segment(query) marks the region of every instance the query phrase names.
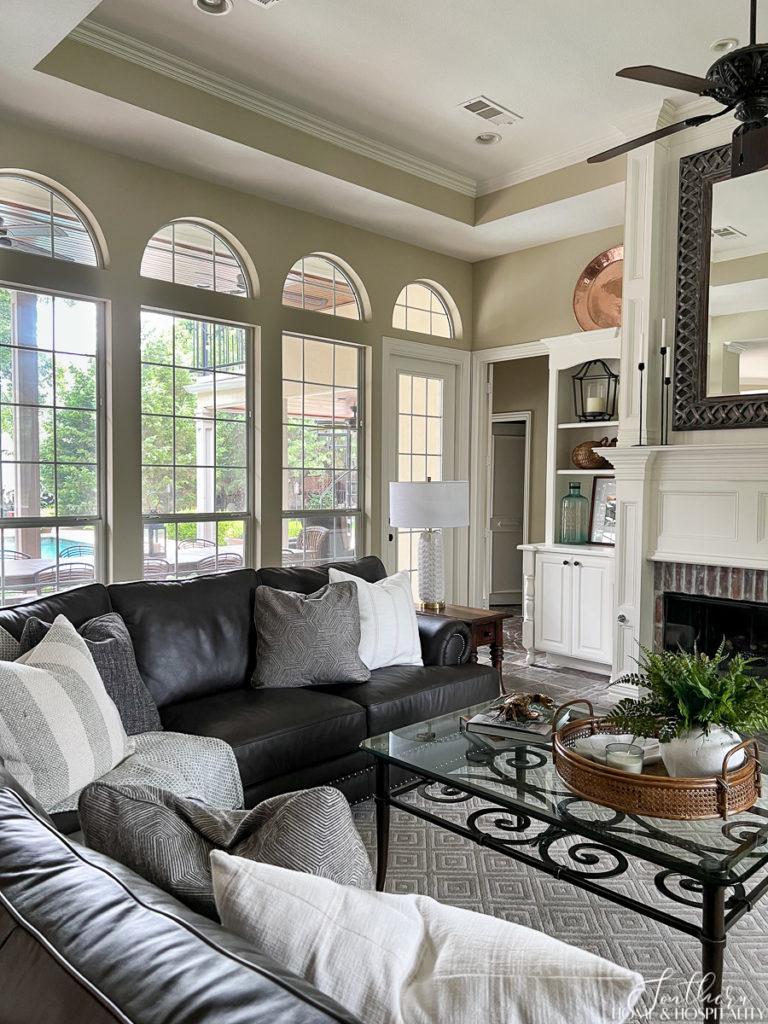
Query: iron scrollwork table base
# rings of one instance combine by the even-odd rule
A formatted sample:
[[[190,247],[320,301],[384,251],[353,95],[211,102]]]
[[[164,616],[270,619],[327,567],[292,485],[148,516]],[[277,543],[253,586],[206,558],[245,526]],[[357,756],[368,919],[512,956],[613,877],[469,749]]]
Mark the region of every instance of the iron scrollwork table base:
[[[549,788],[539,810],[534,806],[545,793],[529,778],[533,770],[551,762],[548,751],[518,744],[505,758],[486,758],[487,779],[481,775],[446,779],[445,774],[383,755],[371,747],[376,756],[377,890],[382,891],[386,882],[390,811],[394,807],[614,903],[697,938],[701,944],[703,1021],[720,1022],[726,934],[768,890],[768,877],[763,877],[748,890],[745,884],[768,865],[768,851],[757,857],[736,877],[731,866],[747,847],[756,851],[768,843],[768,809],[752,809],[758,821],[721,823],[723,835],[733,843],[734,856],[717,858],[684,834],[675,834],[675,826],[688,823],[669,822],[670,830],[654,826],[651,820],[605,809],[607,817],[599,821],[579,819],[579,805],[595,806],[564,789]],[[663,907],[631,898],[608,884],[628,871],[631,858],[658,866],[654,881],[658,895],[688,909],[688,918],[675,915]],[[491,806],[469,811],[463,823],[439,813],[440,806],[465,804],[476,797]],[[390,764],[406,768],[415,779],[390,791]],[[413,790],[435,806],[435,811],[400,798]],[[650,841],[649,849],[638,855],[636,838],[639,828]],[[504,798],[496,802],[484,784],[503,785]],[[699,924],[689,918],[692,908],[698,912]],[[667,844],[675,853],[663,852]]]

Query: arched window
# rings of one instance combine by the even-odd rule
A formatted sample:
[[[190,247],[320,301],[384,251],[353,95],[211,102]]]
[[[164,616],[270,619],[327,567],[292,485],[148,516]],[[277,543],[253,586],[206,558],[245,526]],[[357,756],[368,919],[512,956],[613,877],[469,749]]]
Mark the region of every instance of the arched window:
[[[232,241],[228,241],[220,231],[202,222],[190,219],[178,219],[165,226],[151,238],[144,252],[141,268],[141,276],[227,294],[249,297],[253,294],[250,276]]]
[[[92,229],[81,212],[59,191],[33,176],[12,172],[0,172],[0,246],[14,252],[28,253],[90,266],[101,266],[102,262]]]
[[[393,328],[447,338],[455,337],[454,319],[449,309],[448,299],[435,286],[423,281],[416,281],[403,288],[395,304],[393,315]]]
[[[312,254],[301,259],[292,267],[285,281],[282,305],[358,320],[363,319],[362,305],[358,289],[351,276],[340,264],[320,254]]]

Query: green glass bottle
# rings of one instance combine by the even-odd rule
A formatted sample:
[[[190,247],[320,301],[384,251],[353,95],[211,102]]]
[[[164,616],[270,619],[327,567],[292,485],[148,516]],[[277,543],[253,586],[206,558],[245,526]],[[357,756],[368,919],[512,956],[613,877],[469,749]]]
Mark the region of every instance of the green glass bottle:
[[[588,539],[589,500],[581,494],[581,485],[577,482],[570,482],[569,487],[569,493],[561,499],[561,518],[560,541],[564,544],[586,544]]]

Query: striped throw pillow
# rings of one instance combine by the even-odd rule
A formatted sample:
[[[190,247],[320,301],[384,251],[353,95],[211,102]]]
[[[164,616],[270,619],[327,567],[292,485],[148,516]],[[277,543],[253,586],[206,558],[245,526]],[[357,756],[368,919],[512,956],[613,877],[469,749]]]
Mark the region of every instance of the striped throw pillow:
[[[0,662],[0,753],[9,772],[48,810],[113,768],[133,751],[133,743],[126,734],[116,707],[108,695],[85,642],[66,618],[60,615],[39,645],[14,662]]]

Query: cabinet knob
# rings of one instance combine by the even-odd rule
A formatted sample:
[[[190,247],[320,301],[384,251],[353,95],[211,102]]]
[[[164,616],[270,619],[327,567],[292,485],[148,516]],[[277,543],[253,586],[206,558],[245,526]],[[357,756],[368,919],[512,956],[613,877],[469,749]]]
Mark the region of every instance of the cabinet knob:
[[[563,561],[563,565],[566,566],[570,565],[570,562],[566,559],[564,560]]]
[[[622,613],[617,616],[617,621],[621,624],[625,624],[629,621],[626,615]]]
[[[581,562],[577,560],[578,561],[574,561],[573,565],[576,567],[577,567],[581,566]]]

